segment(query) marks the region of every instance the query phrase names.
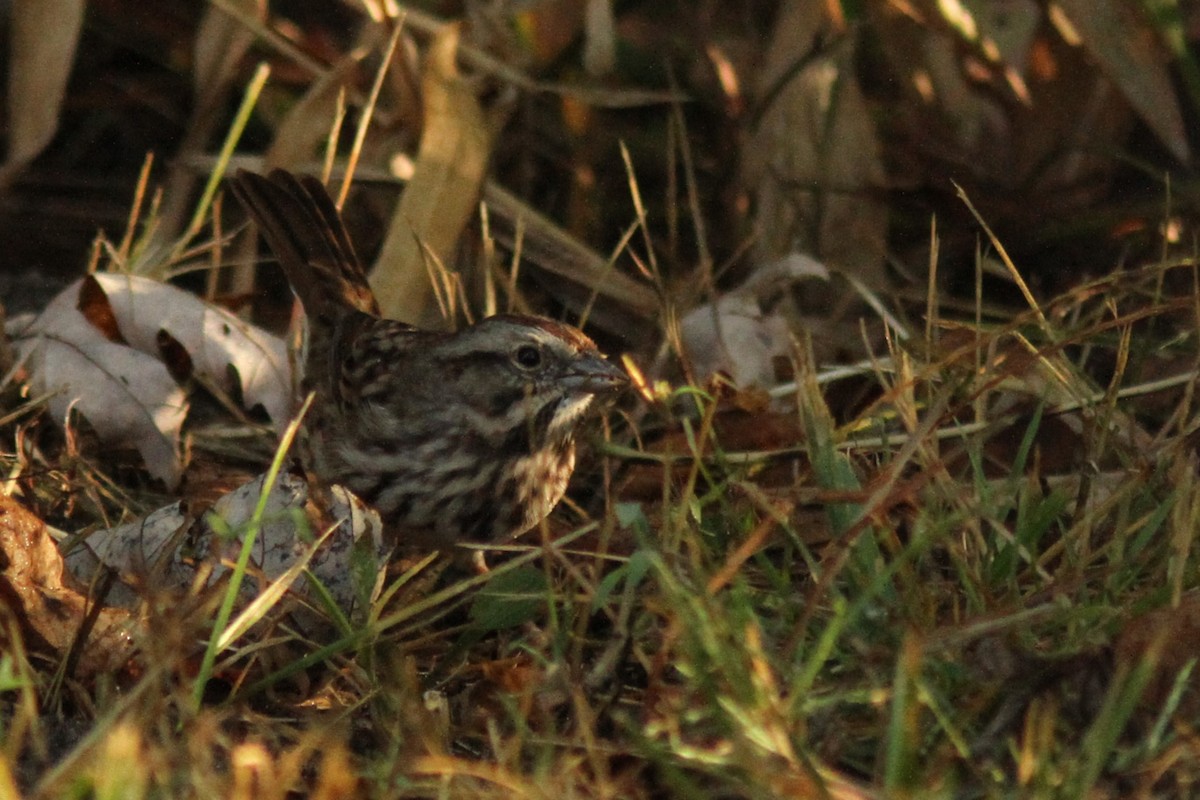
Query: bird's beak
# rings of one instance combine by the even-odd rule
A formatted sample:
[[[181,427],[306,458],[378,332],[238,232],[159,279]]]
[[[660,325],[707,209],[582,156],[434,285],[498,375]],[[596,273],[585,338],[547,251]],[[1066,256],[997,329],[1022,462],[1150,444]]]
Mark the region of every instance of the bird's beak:
[[[629,384],[630,380],[624,370],[597,354],[585,354],[573,362],[563,381],[575,390],[595,394],[614,392],[623,388]]]

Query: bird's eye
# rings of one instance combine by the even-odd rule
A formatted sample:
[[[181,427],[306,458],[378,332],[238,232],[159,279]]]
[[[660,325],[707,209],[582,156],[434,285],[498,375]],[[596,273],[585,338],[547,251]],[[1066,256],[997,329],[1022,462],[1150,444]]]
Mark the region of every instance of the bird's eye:
[[[515,353],[515,360],[518,365],[526,369],[532,369],[540,366],[542,359],[541,351],[537,347],[530,345],[526,345],[518,348]]]

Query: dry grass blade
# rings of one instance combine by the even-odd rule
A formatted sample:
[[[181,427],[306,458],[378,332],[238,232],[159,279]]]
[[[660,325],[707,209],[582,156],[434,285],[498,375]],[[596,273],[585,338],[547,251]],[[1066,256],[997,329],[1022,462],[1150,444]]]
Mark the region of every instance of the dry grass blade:
[[[414,542],[404,525],[387,526],[341,490],[296,470],[262,493],[272,402],[217,375],[231,360],[196,356],[163,294],[129,295],[134,325],[113,295],[69,294],[64,301],[107,344],[191,354],[192,419],[182,429],[194,455],[170,500],[142,467],[113,459],[101,426],[53,424],[71,407],[18,359],[0,380],[0,796],[663,798],[1190,797],[1200,782],[1200,272],[1176,111],[1194,117],[1197,99],[1166,86],[1161,53],[1172,49],[1185,84],[1194,70],[1186,16],[1105,0],[1081,23],[1083,3],[710,3],[715,12],[684,20],[668,3],[465,3],[459,27],[392,1],[278,4],[214,0],[187,20],[159,16],[146,35],[111,38],[137,70],[65,104],[56,142],[12,188],[9,206],[63,180],[73,192],[110,184],[90,145],[131,104],[189,96],[153,119],[171,119],[173,139],[117,122],[112,170],[130,180],[126,209],[102,217],[119,242],[96,237],[89,270],[228,268],[218,200],[206,193],[184,243],[153,243],[159,220],[150,164],[121,148],[153,141],[159,170],[177,166],[195,185],[162,203],[191,217],[201,180],[214,181],[233,162],[385,187],[353,197],[348,217],[376,214],[385,197],[413,174],[401,153],[422,132],[416,169],[385,235],[409,274],[386,291],[413,305],[388,314],[425,323],[435,303],[446,317],[469,320],[477,284],[457,271],[473,260],[487,312],[581,313],[612,362],[625,364],[636,388],[610,406],[580,452],[569,499],[524,540],[486,543],[489,573],[470,571],[470,545],[449,558]],[[272,54],[278,80],[253,112],[254,143],[276,131],[265,163],[194,138],[191,99],[216,97],[217,114],[232,118],[251,35]],[[123,411],[150,416],[142,374],[112,375],[79,391]],[[359,457],[384,470],[444,460],[364,435]],[[112,665],[87,649],[108,630],[133,631],[134,657]],[[195,83],[176,60],[183,37],[143,54],[146,42],[190,24],[196,36]],[[419,375],[378,395],[403,404],[435,382]],[[471,484],[491,465],[483,458],[438,485]],[[97,601],[139,603],[126,629]],[[89,23],[111,24],[113,3],[88,5]],[[254,311],[284,324],[278,296]],[[388,354],[358,360],[390,377]],[[677,99],[671,106],[616,112],[622,105]],[[845,324],[811,328],[827,308]],[[345,444],[344,428],[308,444]],[[482,112],[515,109],[500,128]]]
[[[295,169],[312,159],[322,141],[327,139],[336,145],[345,111],[346,84],[365,53],[355,51],[336,62],[333,67],[314,81],[300,99],[291,108],[276,129],[273,140],[263,159],[263,171],[275,168]],[[328,181],[327,170],[321,170],[323,183]]]
[[[658,293],[645,283],[613,268],[615,260],[602,255],[496,182],[488,179],[483,185],[482,196],[492,212],[492,227],[496,240],[513,247],[518,241],[510,234],[497,232],[496,218],[502,218],[512,226],[521,226],[526,234],[520,238],[520,249],[525,261],[554,276],[613,304],[636,320],[655,320],[661,305]],[[398,183],[398,179],[390,172],[363,164],[356,170],[360,180],[390,184]],[[227,166],[262,172],[266,167],[264,159],[253,156],[233,156]],[[195,156],[184,159],[191,169],[213,169],[214,158],[206,156]],[[292,170],[302,173],[322,174],[323,165],[315,160],[291,165]],[[629,232],[621,238],[623,243],[628,243]]]
[[[227,164],[249,120],[254,107],[263,88],[270,74],[270,67],[260,63],[247,86],[240,105],[216,159],[216,169],[210,173],[192,217],[183,234],[177,241],[173,250],[173,258],[179,258],[205,224],[210,214],[212,202],[221,184]]]
[[[403,31],[403,16],[394,21],[394,28],[383,51],[382,58],[369,94],[358,123],[348,159],[345,173],[335,203],[339,210],[343,206],[353,180],[355,170],[378,101],[385,77],[390,69],[396,49]]]
[[[1055,341],[1055,336],[1039,304],[1003,245],[993,232],[988,224],[979,213],[962,187],[954,184],[959,197],[982,228],[993,246],[996,250],[1013,281],[1020,289],[1030,308],[1035,314],[1042,329],[1051,341]]]
[[[642,319],[653,319],[660,306],[658,295],[652,287],[610,267],[614,262],[581,242],[547,217],[495,182],[489,181],[484,185],[483,197],[493,213],[509,220],[520,220],[526,234],[521,238],[523,254],[528,262],[557,277],[582,286],[598,295],[614,302],[624,309]],[[628,232],[621,241],[628,242]]]
[[[269,494],[269,487],[273,486],[283,466],[283,461],[300,428],[301,421],[314,399],[311,393],[288,426],[282,437],[274,459],[263,483],[264,489],[245,532],[237,561],[229,578],[193,687],[193,702],[198,710],[202,701],[208,680],[211,676],[217,656],[226,642],[226,633],[229,628],[230,620],[254,547],[254,543],[261,525]]]

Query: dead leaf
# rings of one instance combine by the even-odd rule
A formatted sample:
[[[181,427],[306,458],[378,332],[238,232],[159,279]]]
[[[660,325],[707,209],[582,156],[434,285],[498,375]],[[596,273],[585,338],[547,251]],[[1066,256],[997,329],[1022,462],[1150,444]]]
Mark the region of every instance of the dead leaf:
[[[50,142],[57,130],[64,95],[73,64],[83,20],[85,0],[14,0],[11,9],[9,39],[8,117],[7,122],[8,150],[6,161],[0,169],[0,186],[5,185]]]
[[[128,345],[121,333],[111,304],[99,283],[90,277],[84,279],[80,285],[76,307],[80,314],[107,340],[117,344]]]
[[[636,340],[633,332],[656,318],[660,310],[660,301],[651,286],[613,267],[605,257],[578,240],[560,226],[494,181],[489,181],[484,187],[484,198],[488,205],[492,224],[492,234],[510,249],[516,246],[516,231],[519,220],[522,227],[521,250],[523,260],[561,279],[551,284],[567,304],[582,308],[593,295],[605,301],[606,313],[593,313],[590,317],[598,326]],[[605,326],[604,315],[617,317],[616,322]]]
[[[179,434],[188,408],[184,392],[163,360],[165,344],[172,369],[195,374],[227,392],[238,388],[248,406],[261,404],[275,424],[285,425],[291,411],[293,386],[284,342],[177,288],[142,277],[99,272],[66,287],[14,342],[19,356],[27,355],[34,392],[58,391],[49,403],[56,420],[65,422],[69,407],[83,414],[105,443],[137,447],[152,475],[174,488],[183,468]]]
[[[370,279],[384,316],[426,325],[445,326],[445,321],[431,312],[432,289],[426,264],[428,254],[450,267],[460,235],[475,212],[485,176],[491,143],[484,113],[469,82],[460,75],[455,64],[459,38],[458,26],[443,27],[429,50],[423,80],[425,125],[413,174],[389,226],[388,233]]]
[[[1192,592],[1184,595],[1177,607],[1163,607],[1141,615],[1130,621],[1119,634],[1114,649],[1117,662],[1136,664],[1158,649],[1153,673],[1139,704],[1144,709],[1156,713],[1168,696],[1181,670],[1200,657],[1200,593]],[[1195,691],[1198,674],[1193,668],[1188,691],[1185,695],[1183,713],[1189,716],[1194,715],[1200,705],[1200,700]]]
[[[793,344],[791,326],[780,312],[763,310],[769,304],[769,295],[798,280],[813,278],[828,280],[829,274],[825,266],[809,256],[794,254],[756,271],[743,285],[719,298],[716,302],[697,307],[685,315],[680,323],[681,341],[698,380],[704,380],[719,372],[727,373],[738,388],[769,387],[777,383],[774,362],[775,358],[790,355]]]
[[[92,603],[66,572],[58,548],[47,532],[45,524],[7,495],[0,494],[0,590],[0,604],[19,620],[25,634],[43,643],[59,655],[65,655],[71,651],[92,608]],[[132,655],[133,645],[131,636],[133,622],[128,611],[117,609],[101,609],[92,622],[87,637],[78,650],[75,677],[86,677],[100,673],[111,673],[127,662]]]
[[[1101,193],[1114,164],[1111,156],[1128,134],[1133,113],[1113,81],[1097,69],[1059,3],[1050,5],[1048,25],[1046,8],[1033,0],[1000,3],[966,0],[960,5],[923,0],[919,7],[927,20],[941,20],[941,25],[915,20],[892,4],[872,4],[868,9],[901,98],[888,107],[893,127],[913,151],[892,175],[900,185],[924,185],[947,168],[964,180],[968,175],[994,193],[997,187],[1044,200],[1060,214],[1062,207],[1084,207]],[[1045,205],[1024,203],[1030,216],[1045,216]]]
[[[196,576],[198,562],[207,559],[212,565],[208,586],[222,578],[235,558],[260,498],[266,477],[260,476],[218,499],[210,512],[221,519],[220,528],[235,533],[229,540],[217,533],[209,513],[197,518],[178,502],[131,523],[89,534],[81,546],[67,556],[67,566],[79,581],[90,581],[101,566],[116,570],[124,585],[123,591],[114,595],[114,602],[132,605],[138,598],[137,588],[152,580],[156,589],[179,592],[187,591]],[[359,541],[369,542],[368,551],[377,564],[385,564],[390,550],[383,537],[383,528],[377,514],[340,486],[330,490],[331,507],[327,512],[312,507],[306,481],[285,473],[270,491],[251,555],[251,565],[269,581],[281,579],[303,559],[310,574],[319,579],[341,609],[350,612],[359,598],[355,550]],[[337,526],[313,553],[310,545],[331,523]],[[302,595],[308,595],[312,587],[302,580],[289,587]],[[242,586],[247,601],[259,592],[253,580]]]
[[[880,146],[868,108],[853,71],[853,42],[847,40],[796,72],[796,67],[829,31],[823,4],[791,0],[781,9],[762,65],[758,89],[758,102],[767,104],[743,151],[743,182],[753,191],[757,207],[760,257],[765,263],[796,250],[808,252],[873,286],[884,285],[884,259],[888,221],[887,206],[877,195],[885,183]]]
[[[82,282],[75,282],[55,298],[14,344],[19,357],[27,357],[31,388],[36,393],[56,392],[50,400],[49,408],[56,421],[66,425],[69,409],[73,408],[89,420],[103,443],[137,447],[151,475],[173,488],[178,482],[182,468],[180,433],[188,406],[184,393],[161,362],[152,355],[109,341],[78,312],[77,305]]]
[[[148,354],[161,355],[160,331],[164,331],[187,351],[197,375],[228,392],[238,389],[249,408],[260,405],[280,430],[291,415],[294,394],[286,344],[283,340],[256,327],[184,290],[146,278],[116,273],[98,273],[92,276],[103,289],[113,307],[121,332],[131,347]],[[231,366],[236,373],[237,387],[230,372]]]
[[[359,58],[353,54],[341,59],[311,84],[303,96],[291,108],[277,127],[273,141],[264,158],[264,168],[291,168],[310,161],[331,132],[337,111],[339,92],[345,88],[349,77],[359,64]]]
[[[1086,50],[1098,63],[1142,119],[1155,133],[1176,159],[1184,164],[1191,159],[1182,115],[1170,75],[1168,54],[1146,17],[1145,6],[1124,0],[1060,0],[1058,5],[1078,34]]]

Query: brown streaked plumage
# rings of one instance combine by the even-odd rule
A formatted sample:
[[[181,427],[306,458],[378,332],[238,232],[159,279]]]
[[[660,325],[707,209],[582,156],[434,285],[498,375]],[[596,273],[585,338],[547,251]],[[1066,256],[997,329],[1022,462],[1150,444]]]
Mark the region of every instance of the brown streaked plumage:
[[[229,185],[260,228],[305,309],[310,324],[304,386],[317,394],[306,427],[313,472],[324,481],[345,485],[376,509],[402,540],[432,547],[510,539],[539,523],[562,497],[575,464],[574,435],[595,395],[621,388],[628,380],[579,329],[543,317],[496,315],[455,333],[431,332],[379,316],[379,309],[335,207],[320,182],[276,169],[267,177],[240,169]]]

